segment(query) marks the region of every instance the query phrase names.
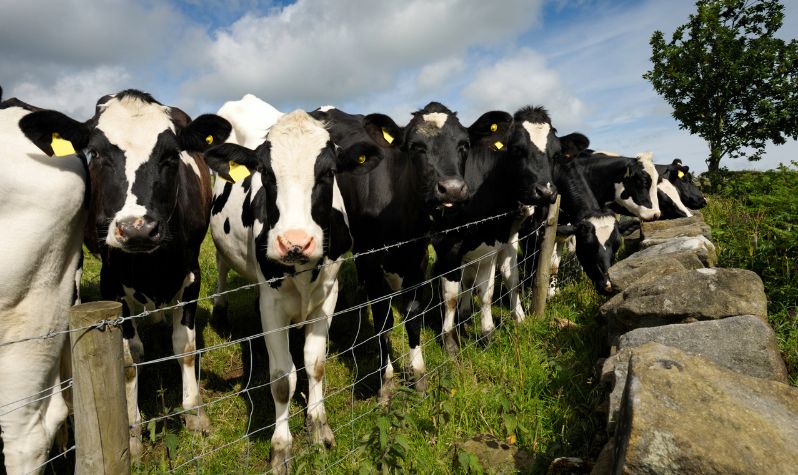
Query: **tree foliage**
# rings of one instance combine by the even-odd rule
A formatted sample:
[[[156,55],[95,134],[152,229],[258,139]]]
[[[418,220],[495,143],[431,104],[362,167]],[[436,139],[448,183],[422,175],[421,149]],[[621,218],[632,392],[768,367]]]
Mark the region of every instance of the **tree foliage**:
[[[784,18],[783,7],[779,0],[697,0],[697,13],[690,15],[688,22],[676,29],[670,42],[666,42],[662,31],[656,31],[651,38],[653,68],[643,75],[673,108],[673,116],[683,129],[700,136],[708,142],[710,154],[706,161],[710,172],[716,171],[723,157],[737,158],[745,155],[750,160],[761,160],[766,143],[784,144],[788,137],[798,138],[798,42],[794,39],[787,42],[774,36],[781,26]]]

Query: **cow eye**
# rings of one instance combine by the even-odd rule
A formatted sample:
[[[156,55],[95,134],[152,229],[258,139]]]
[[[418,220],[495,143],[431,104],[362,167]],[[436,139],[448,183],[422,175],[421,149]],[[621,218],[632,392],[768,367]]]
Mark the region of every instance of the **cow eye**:
[[[411,151],[422,154],[426,153],[427,149],[426,144],[425,144],[421,142],[415,142],[411,144]]]
[[[467,143],[462,143],[458,145],[458,151],[461,155],[465,155],[468,153],[469,149],[469,144]]]

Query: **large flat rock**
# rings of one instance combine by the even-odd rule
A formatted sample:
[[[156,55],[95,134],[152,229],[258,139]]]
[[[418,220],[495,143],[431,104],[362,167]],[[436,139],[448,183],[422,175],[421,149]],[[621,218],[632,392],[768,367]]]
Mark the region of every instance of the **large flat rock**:
[[[759,318],[751,315],[745,315],[716,320],[637,329],[621,335],[618,340],[618,352],[605,360],[602,369],[602,381],[612,387],[609,399],[607,431],[611,434],[614,432],[626,379],[629,360],[637,348],[651,342],[655,342],[679,349],[691,355],[702,356],[727,369],[749,376],[787,383],[788,375],[784,362],[780,355],[774,333],[770,326]]]
[[[613,297],[600,308],[601,315],[607,318],[611,335],[618,335],[637,328],[649,327],[700,320],[713,320],[742,315],[753,315],[765,320],[767,313],[767,302],[762,281],[756,273],[741,269],[704,268],[684,271],[664,276],[654,281],[635,285]]]
[[[717,252],[713,243],[703,235],[701,236],[687,236],[664,239],[649,239],[645,241],[646,244],[641,243],[641,250],[629,257],[640,257],[692,251],[699,257],[706,267],[714,267],[717,263]]]
[[[630,360],[617,431],[614,474],[798,474],[798,389],[785,384],[742,375],[722,367],[707,359],[656,343],[649,343],[636,349]]]
[[[704,264],[695,251],[683,251],[674,253],[637,256],[633,255],[614,264],[608,271],[613,290],[620,292],[629,288],[633,285],[648,282],[663,276],[687,270],[702,268]]]
[[[701,217],[694,216],[687,218],[683,218],[661,221],[644,222],[641,224],[642,248],[649,247],[652,242],[659,242],[677,237],[688,237],[703,236],[709,240],[711,239],[711,231],[709,225],[706,224]]]

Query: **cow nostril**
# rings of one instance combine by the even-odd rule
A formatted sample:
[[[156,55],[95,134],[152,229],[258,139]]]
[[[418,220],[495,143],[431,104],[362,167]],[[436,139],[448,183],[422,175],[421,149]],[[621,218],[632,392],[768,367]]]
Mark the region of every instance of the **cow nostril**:
[[[150,238],[156,238],[159,234],[160,228],[159,223],[156,221],[149,225],[150,230],[148,234]]]
[[[437,185],[437,190],[441,195],[445,195],[447,191],[447,189],[445,185],[441,182],[438,182]]]

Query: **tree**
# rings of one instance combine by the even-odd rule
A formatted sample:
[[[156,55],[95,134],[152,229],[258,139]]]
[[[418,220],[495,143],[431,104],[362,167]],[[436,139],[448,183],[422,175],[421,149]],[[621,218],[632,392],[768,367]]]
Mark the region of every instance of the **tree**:
[[[673,108],[673,116],[682,128],[705,139],[709,146],[709,156],[706,161],[710,173],[718,170],[721,159],[727,156],[734,158],[744,156],[753,161],[761,159],[767,142],[784,145],[787,137],[798,138],[798,42],[794,38],[788,42],[773,36],[781,28],[784,17],[783,6],[779,0],[697,0],[697,13],[690,15],[688,22],[676,29],[670,42],[666,43],[662,31],[656,31],[651,38],[653,68],[643,75]]]

